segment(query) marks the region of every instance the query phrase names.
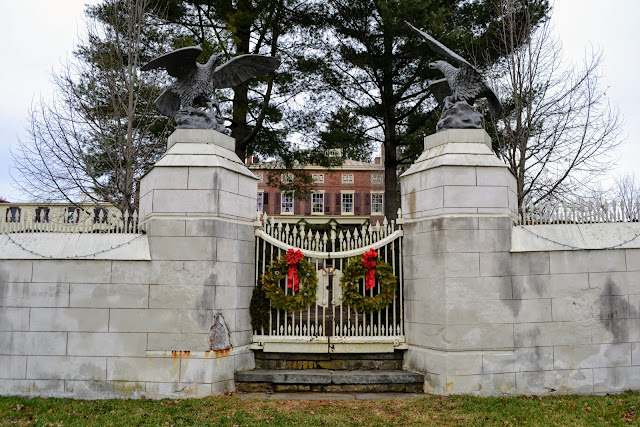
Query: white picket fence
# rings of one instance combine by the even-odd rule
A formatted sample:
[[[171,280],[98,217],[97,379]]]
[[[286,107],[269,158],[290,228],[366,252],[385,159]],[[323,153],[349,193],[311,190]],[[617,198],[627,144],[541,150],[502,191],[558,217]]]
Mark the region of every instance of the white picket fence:
[[[139,220],[137,211],[124,213],[112,207],[96,206],[71,207],[67,206],[40,206],[36,207],[3,205],[4,211],[0,217],[0,233],[105,233],[134,234],[141,233],[144,227]]]
[[[291,312],[271,309],[268,329],[254,331],[253,348],[271,351],[322,352],[375,351],[392,351],[405,345],[402,278],[402,223],[402,213],[399,209],[397,220],[389,221],[385,218],[382,224],[362,226],[346,232],[331,230],[323,233],[310,231],[303,225],[284,224],[263,214],[256,223],[256,285],[260,284],[260,278],[272,260],[284,255],[288,249],[301,250],[306,259],[315,266],[318,276],[318,287],[315,303],[305,310]],[[377,312],[367,314],[359,313],[342,302],[342,291],[340,281],[343,269],[352,257],[363,254],[373,248],[378,251],[380,257],[391,266],[399,282],[394,300],[388,307]],[[365,295],[374,296],[379,292],[379,284],[366,292],[362,280],[359,287]],[[284,293],[291,292],[286,286],[282,286]]]
[[[569,202],[556,200],[546,200],[535,204],[529,204],[520,212],[518,220],[520,225],[561,224],[609,223],[622,222],[640,222],[640,202],[596,201],[586,201],[582,200]]]

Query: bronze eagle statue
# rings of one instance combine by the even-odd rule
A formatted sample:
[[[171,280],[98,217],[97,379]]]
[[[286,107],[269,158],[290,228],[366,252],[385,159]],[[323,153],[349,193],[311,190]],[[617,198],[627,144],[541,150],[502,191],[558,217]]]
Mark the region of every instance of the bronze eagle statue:
[[[197,46],[191,46],[178,49],[157,57],[140,68],[144,71],[160,68],[165,68],[169,75],[177,79],[155,100],[155,105],[160,112],[169,117],[175,118],[179,128],[208,128],[222,131],[224,127],[219,106],[213,95],[214,89],[229,88],[243,83],[250,79],[276,70],[281,63],[277,58],[254,54],[246,54],[235,57],[219,66],[223,54],[213,54],[204,65],[195,61],[202,52],[201,48]]]
[[[443,108],[443,118],[449,113],[452,108],[458,110],[454,114],[462,115],[462,121],[450,120],[448,124],[438,122],[438,130],[449,128],[458,128],[462,127],[481,128],[479,113],[474,111],[479,117],[466,117],[473,108],[461,107],[459,103],[463,102],[471,106],[479,99],[484,98],[488,99],[489,109],[492,115],[497,116],[502,113],[502,105],[495,93],[484,80],[479,70],[459,55],[451,50],[427,33],[422,31],[405,21],[408,26],[422,37],[433,51],[443,55],[459,66],[457,68],[445,61],[439,60],[429,64],[429,68],[438,69],[443,73],[446,78],[430,82],[429,89]]]

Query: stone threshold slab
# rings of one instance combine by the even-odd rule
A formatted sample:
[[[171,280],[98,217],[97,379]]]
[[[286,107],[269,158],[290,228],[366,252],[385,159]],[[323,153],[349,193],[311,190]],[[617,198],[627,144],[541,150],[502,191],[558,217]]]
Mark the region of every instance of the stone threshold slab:
[[[341,370],[337,371],[322,369],[292,370],[279,370],[257,369],[257,370],[241,372],[236,373],[235,378],[236,382],[264,382],[280,384],[335,384],[339,385],[354,384],[402,384],[421,383],[425,380],[422,375],[401,370],[382,370],[370,371],[366,370],[352,371]]]

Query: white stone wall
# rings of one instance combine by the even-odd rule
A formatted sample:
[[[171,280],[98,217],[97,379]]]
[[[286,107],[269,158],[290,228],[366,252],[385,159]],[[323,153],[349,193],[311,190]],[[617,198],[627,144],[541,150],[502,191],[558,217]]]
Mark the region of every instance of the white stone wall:
[[[503,187],[511,195],[515,182],[512,177],[481,181],[480,177],[506,168],[481,147],[482,131],[450,131],[426,138],[424,154],[403,177],[402,209],[406,216],[404,245],[405,309],[408,350],[405,359],[405,368],[425,373],[425,391],[440,394],[513,394],[608,393],[640,388],[640,249],[636,249],[637,224],[622,224],[533,226],[514,228],[515,211],[510,197],[491,198],[490,186]],[[423,207],[429,187],[434,184],[442,194],[462,188],[474,197],[462,197],[460,203],[438,205]],[[616,249],[595,250],[625,242]],[[572,246],[593,249],[589,250],[566,250]],[[486,210],[487,201],[491,201],[490,212]]]
[[[242,164],[233,151],[233,140],[207,131],[176,132],[172,137],[170,150],[141,181],[141,217],[145,220],[146,234],[136,240],[136,246],[127,244],[117,251],[101,253],[100,259],[65,260],[85,250],[109,246],[135,235],[101,235],[83,236],[49,233],[46,237],[13,235],[23,246],[29,244],[58,259],[47,260],[17,247],[0,249],[0,394],[60,396],[79,398],[140,397],[154,398],[202,396],[229,392],[235,389],[234,372],[254,367],[253,355],[248,347],[251,340],[249,305],[255,281],[255,247],[253,222],[257,192],[257,180]],[[222,315],[229,331],[230,349],[211,351],[210,331],[218,314]]]

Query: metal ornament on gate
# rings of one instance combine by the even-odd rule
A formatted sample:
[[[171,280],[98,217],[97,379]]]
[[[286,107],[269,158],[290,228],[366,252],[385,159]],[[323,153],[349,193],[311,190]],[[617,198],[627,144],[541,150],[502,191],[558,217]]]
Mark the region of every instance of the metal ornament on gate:
[[[301,251],[305,258],[315,266],[318,277],[318,287],[316,291],[316,301],[306,309],[291,312],[270,309],[268,329],[254,331],[252,348],[270,352],[307,352],[311,353],[342,352],[391,352],[399,348],[405,348],[402,273],[402,225],[404,221],[399,210],[397,220],[391,221],[384,220],[383,224],[367,225],[344,232],[333,229],[322,234],[306,229],[304,225],[283,224],[265,215],[256,221],[256,285],[268,264],[291,249]],[[340,281],[344,268],[351,258],[364,254],[372,249],[376,250],[383,261],[391,265],[399,283],[392,304],[374,313],[360,313],[343,302],[343,291]],[[379,283],[366,291],[363,278],[358,285],[363,295],[374,296],[380,289]],[[281,284],[285,293],[291,291]]]

